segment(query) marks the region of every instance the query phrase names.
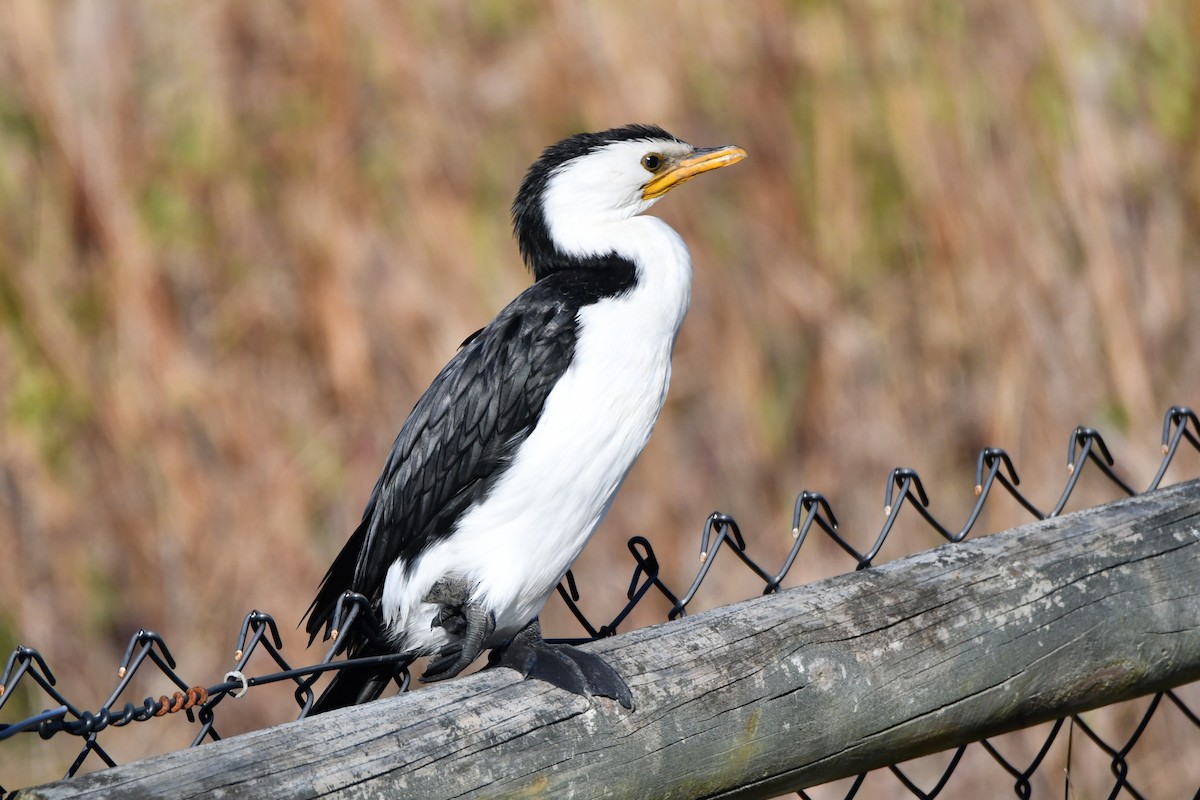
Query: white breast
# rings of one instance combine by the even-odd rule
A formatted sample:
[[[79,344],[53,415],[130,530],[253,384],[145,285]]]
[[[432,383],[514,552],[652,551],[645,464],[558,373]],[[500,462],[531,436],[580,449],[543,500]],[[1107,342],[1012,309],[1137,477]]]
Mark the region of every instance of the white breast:
[[[447,575],[464,576],[476,589],[473,597],[496,615],[497,629],[487,646],[501,644],[535,616],[603,518],[623,480],[646,443],[663,404],[670,379],[672,348],[690,300],[691,268],[686,245],[670,227],[656,218],[642,216],[622,221],[620,253],[640,265],[638,285],[627,295],[581,308],[575,354],[572,363],[548,397],[536,428],[519,448],[510,466],[483,502],[463,515],[453,534],[423,553],[405,580],[405,571],[399,562],[389,570],[383,594],[383,612],[392,632],[411,650],[433,651],[448,640],[443,629],[429,630],[436,607],[420,602],[434,582]]]

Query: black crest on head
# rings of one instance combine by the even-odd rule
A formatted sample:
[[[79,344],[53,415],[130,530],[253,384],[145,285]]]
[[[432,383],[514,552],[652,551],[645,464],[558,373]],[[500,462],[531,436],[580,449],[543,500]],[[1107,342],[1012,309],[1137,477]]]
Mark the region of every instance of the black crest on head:
[[[606,145],[621,141],[652,140],[680,141],[657,125],[632,124],[599,132],[576,134],[546,148],[539,159],[529,168],[512,206],[512,216],[514,231],[522,257],[536,279],[540,279],[568,265],[551,242],[543,211],[542,197],[555,170],[570,161]]]

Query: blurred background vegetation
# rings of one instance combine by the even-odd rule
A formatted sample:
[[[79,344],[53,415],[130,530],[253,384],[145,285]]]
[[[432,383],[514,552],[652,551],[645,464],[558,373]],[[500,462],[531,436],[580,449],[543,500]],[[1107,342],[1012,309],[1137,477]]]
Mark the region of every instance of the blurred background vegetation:
[[[95,707],[110,690],[127,638],[141,626],[163,633],[188,680],[210,685],[229,667],[238,623],[255,606],[279,618],[293,664],[314,660],[293,630],[327,565],[354,526],[394,435],[421,391],[461,342],[529,283],[510,237],[507,207],[526,168],[545,145],[576,131],[651,121],[698,145],[741,144],[752,156],[742,165],[690,185],[655,208],[691,243],[697,276],[692,311],[678,343],[672,392],[655,436],[576,571],[587,612],[606,620],[620,607],[632,565],[623,542],[636,533],[652,539],[670,584],[683,589],[697,568],[697,533],[715,508],[737,516],[757,558],[774,566],[789,548],[791,503],[801,488],[827,493],[847,535],[864,547],[880,528],[883,484],[892,466],[915,467],[931,490],[933,512],[957,523],[972,503],[973,461],[983,445],[1008,449],[1033,500],[1050,506],[1065,480],[1065,442],[1077,423],[1101,428],[1125,476],[1143,486],[1157,465],[1160,416],[1171,403],[1200,404],[1200,119],[1200,5],[1186,0],[686,3],[380,2],[0,2],[0,655],[22,642],[44,652],[67,695]],[[0,778],[10,788],[61,775],[73,744],[30,737],[0,747]],[[293,717],[289,694],[260,693],[221,706],[224,735]],[[178,746],[189,736],[149,723],[100,739],[121,760]],[[730,564],[714,569],[696,609],[754,595],[762,585]],[[792,573],[791,585],[851,568],[830,543],[813,541]],[[957,792],[999,796],[1011,781],[993,762],[956,772]],[[1198,765],[1173,763],[1162,747],[1140,757],[1164,779],[1195,787]],[[938,544],[921,523],[887,544],[883,560]],[[997,499],[983,524],[989,531],[1026,520],[1014,503]],[[545,617],[549,635],[579,634],[555,599]],[[1108,773],[1102,759],[1088,769],[1074,769],[1081,797]],[[1061,792],[1064,747],[1037,778]],[[662,620],[666,604],[644,603],[632,626]],[[1086,482],[1074,508],[1114,496]],[[1031,758],[1037,745],[1017,736],[1006,746]],[[131,700],[168,689],[148,678]],[[1175,735],[1156,719],[1148,737]]]

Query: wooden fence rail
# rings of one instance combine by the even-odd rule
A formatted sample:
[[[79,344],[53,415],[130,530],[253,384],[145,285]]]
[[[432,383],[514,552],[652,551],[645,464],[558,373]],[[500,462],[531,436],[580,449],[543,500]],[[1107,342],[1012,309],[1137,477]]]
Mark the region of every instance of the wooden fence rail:
[[[1200,480],[1162,490],[992,535],[594,643],[629,680],[638,705],[632,713],[605,699],[587,700],[499,669],[364,706],[294,722],[17,793],[20,798],[254,797],[440,798],[465,796],[682,798],[767,797],[1200,679]]]

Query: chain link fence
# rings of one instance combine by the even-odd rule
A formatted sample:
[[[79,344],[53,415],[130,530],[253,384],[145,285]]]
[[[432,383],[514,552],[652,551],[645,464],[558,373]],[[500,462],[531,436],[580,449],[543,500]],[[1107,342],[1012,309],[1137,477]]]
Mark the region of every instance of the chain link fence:
[[[313,686],[323,673],[362,663],[396,663],[398,689],[407,691],[411,678],[399,655],[348,660],[339,658],[348,630],[379,628],[367,598],[348,592],[340,601],[333,626],[338,632],[318,664],[294,667],[282,656],[283,640],[273,617],[254,609],[243,620],[237,638],[234,667],[212,686],[189,683],[161,635],[142,629],[130,639],[112,692],[93,712],[59,691],[53,672],[37,650],[19,644],[11,653],[0,676],[0,714],[19,691],[29,692],[29,708],[46,703],[45,711],[0,725],[0,764],[7,741],[21,735],[78,737],[82,742],[76,756],[64,769],[64,778],[117,761],[105,746],[121,727],[182,713],[195,728],[192,746],[221,738],[217,725],[218,710],[228,697],[237,698],[256,687],[283,682],[292,688],[300,719],[308,715],[315,700]],[[1010,458],[1002,449],[984,448],[976,459],[975,503],[964,524],[955,530],[930,513],[928,495],[918,473],[905,467],[891,470],[885,489],[886,521],[869,548],[861,552],[841,533],[831,503],[821,494],[803,490],[796,498],[792,521],[793,544],[783,563],[773,570],[753,558],[735,518],[716,512],[705,521],[699,544],[701,565],[687,589],[678,593],[664,582],[652,543],[640,535],[627,541],[634,567],[623,607],[608,621],[598,624],[583,613],[574,576],[569,571],[558,587],[558,595],[586,633],[583,637],[558,641],[585,642],[615,634],[634,608],[654,594],[669,602],[668,620],[682,618],[724,550],[731,554],[720,569],[748,569],[763,583],[763,594],[777,592],[814,531],[831,538],[849,558],[854,569],[870,569],[906,507],[950,543],[961,541],[971,533],[989,497],[997,487],[1015,499],[1035,520],[1059,516],[1069,501],[1086,467],[1099,473],[1120,493],[1131,496],[1140,493],[1113,470],[1114,461],[1099,431],[1079,426],[1069,436],[1067,455],[1069,477],[1054,507],[1041,509],[1019,490],[1019,478]],[[1110,797],[1148,797],[1137,783],[1148,770],[1137,771],[1133,751],[1154,717],[1173,712],[1185,721],[1188,741],[1173,740],[1177,756],[1200,749],[1200,717],[1178,689],[1155,694],[1143,709],[1126,715],[1130,724],[1120,732],[1104,731],[1077,715],[1053,722],[1032,759],[1023,761],[1003,754],[994,742],[965,743],[941,758],[944,765],[932,788],[920,788],[910,766],[893,765],[876,773],[887,773],[914,798],[938,797],[969,753],[983,751],[1011,777],[1011,792],[1020,799],[1032,796],[1032,776],[1045,766],[1052,746],[1066,736],[1068,752],[1089,742],[1101,751],[1113,774]],[[1158,489],[1183,442],[1200,452],[1200,420],[1190,408],[1178,406],[1168,409],[1163,422],[1161,464],[1143,492]],[[875,773],[866,773],[831,786],[797,793],[806,800],[830,796],[857,797]],[[134,703],[125,699],[134,678],[149,673],[172,686],[174,691]],[[256,656],[274,665],[274,671],[249,674],[249,661]],[[1064,778],[1064,797],[1073,797],[1069,773]],[[9,794],[0,785],[0,798]]]

